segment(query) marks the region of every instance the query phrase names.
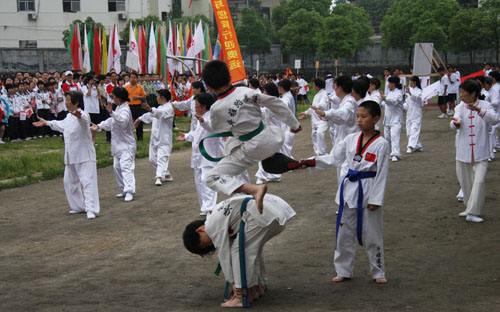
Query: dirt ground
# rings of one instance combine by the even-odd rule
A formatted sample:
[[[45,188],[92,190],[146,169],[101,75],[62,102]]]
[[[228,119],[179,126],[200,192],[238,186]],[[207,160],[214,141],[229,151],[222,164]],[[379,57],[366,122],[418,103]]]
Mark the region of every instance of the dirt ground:
[[[356,262],[355,277],[352,281],[337,285],[332,285],[335,212],[333,201],[337,186],[334,170],[312,175],[308,170],[285,175],[281,184],[270,184],[269,191],[283,197],[297,210],[297,216],[282,234],[268,244],[265,253],[270,290],[266,295],[252,306],[254,311],[500,311],[500,162],[491,163],[487,181],[486,223],[470,225],[456,215],[464,209],[454,198],[459,188],[455,174],[454,134],[446,121],[436,119],[437,109],[431,108],[425,112],[423,139],[425,152],[402,157],[402,162],[391,164],[385,208],[385,245],[388,285],[378,287],[370,280],[365,253],[360,248]],[[131,204],[113,198],[116,191],[111,167],[98,170],[102,214],[96,220],[88,221],[82,216],[69,216],[61,179],[54,180],[0,192],[0,311],[219,311],[223,290],[223,280],[214,276],[216,261],[189,254],[182,245],[181,236],[184,226],[199,214],[189,161],[190,150],[173,154],[171,167],[175,182],[158,188],[153,185],[153,172],[146,160],[139,160],[136,167],[137,197]],[[295,154],[299,158],[312,155],[309,122],[305,122],[305,130],[297,136]]]

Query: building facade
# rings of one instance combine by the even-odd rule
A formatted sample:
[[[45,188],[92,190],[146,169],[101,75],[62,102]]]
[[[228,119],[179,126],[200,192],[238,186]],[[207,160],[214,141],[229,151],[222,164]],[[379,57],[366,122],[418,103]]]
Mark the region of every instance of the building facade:
[[[154,15],[165,20],[174,14],[191,16],[201,14],[209,17],[213,15],[209,0],[193,0],[189,7],[189,1],[173,0],[1,0],[0,13],[0,48],[65,48],[62,39],[62,32],[75,20],[84,20],[90,16],[95,21],[101,23],[109,30],[116,23],[120,31],[127,26],[127,20],[145,17],[149,15]]]

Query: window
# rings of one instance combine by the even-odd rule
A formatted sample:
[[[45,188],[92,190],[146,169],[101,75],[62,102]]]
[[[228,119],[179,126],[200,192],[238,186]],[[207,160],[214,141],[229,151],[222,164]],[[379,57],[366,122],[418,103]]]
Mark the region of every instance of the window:
[[[125,11],[125,0],[108,0],[108,11],[111,12]]]
[[[80,11],[80,0],[63,0],[63,12],[76,12]]]
[[[35,11],[35,0],[19,0],[17,1],[18,7],[18,11]]]
[[[35,40],[19,40],[19,48],[27,49],[36,48],[37,48],[37,41]]]

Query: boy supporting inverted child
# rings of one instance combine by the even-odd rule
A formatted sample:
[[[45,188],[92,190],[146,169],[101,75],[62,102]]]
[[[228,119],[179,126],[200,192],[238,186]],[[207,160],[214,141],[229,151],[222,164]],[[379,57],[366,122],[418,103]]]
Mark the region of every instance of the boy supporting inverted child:
[[[254,164],[275,154],[281,149],[284,139],[284,135],[281,129],[271,126],[264,126],[262,119],[261,106],[268,108],[295,133],[301,131],[301,125],[292,112],[280,99],[255,92],[249,88],[232,86],[229,69],[223,61],[211,61],[204,66],[202,77],[209,90],[217,94],[217,100],[211,108],[211,124],[213,131],[221,136],[231,137],[225,144],[224,148],[225,156],[208,174],[205,181],[210,188],[228,195],[235,193],[243,193],[253,196],[256,201],[258,210],[262,213],[264,195],[267,191],[267,185],[257,185],[244,182],[236,177]],[[203,140],[200,144],[200,151],[203,150]]]

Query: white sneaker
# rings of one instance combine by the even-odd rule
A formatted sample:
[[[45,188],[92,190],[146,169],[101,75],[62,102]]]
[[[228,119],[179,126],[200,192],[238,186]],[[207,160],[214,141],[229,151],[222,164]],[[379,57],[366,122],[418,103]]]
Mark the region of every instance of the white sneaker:
[[[96,217],[96,216],[93,212],[89,211],[87,213],[87,219],[95,219]]]
[[[460,213],[457,215],[461,217],[466,217],[468,215],[467,211],[464,211]]]
[[[266,183],[266,181],[258,178],[256,181],[257,186],[258,185],[261,185]]]
[[[463,196],[457,196],[457,201],[459,202],[463,202],[464,200]]]
[[[408,146],[406,153],[409,154],[413,153],[413,148],[409,147]]]
[[[161,180],[164,182],[172,182],[173,180],[172,176],[171,175],[167,175]]]
[[[70,210],[69,213],[70,214],[74,215],[72,214],[79,214],[83,212],[80,211]]]
[[[206,212],[202,212],[201,211],[200,216],[204,217],[208,214]]]
[[[392,162],[398,162],[399,161],[399,157],[395,156],[392,156],[391,158]]]
[[[441,119],[446,119],[447,117],[447,115],[443,113],[441,114],[436,118]]]
[[[123,193],[119,193],[114,196],[117,198],[122,198],[126,195]]]
[[[453,116],[455,112],[453,111],[455,110],[448,110],[447,115],[449,116]]]
[[[29,141],[33,139],[30,137],[28,137],[24,140]]]
[[[126,193],[124,200],[125,202],[129,202],[133,200],[133,194],[131,193]]]
[[[161,178],[156,178],[155,183],[156,186],[161,186],[162,184]]]
[[[5,144],[5,142],[4,141],[0,139],[0,144]]]
[[[467,214],[466,220],[467,222],[480,223],[484,222],[484,219],[478,216],[473,215],[469,214],[468,216]]]
[[[267,182],[276,183],[280,183],[281,182],[281,178],[274,178],[276,179],[271,179]]]

